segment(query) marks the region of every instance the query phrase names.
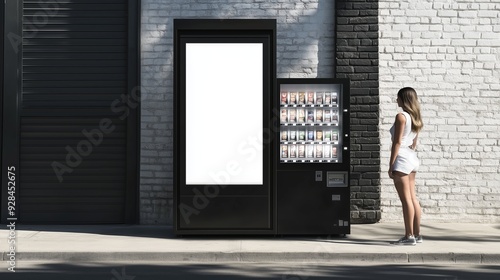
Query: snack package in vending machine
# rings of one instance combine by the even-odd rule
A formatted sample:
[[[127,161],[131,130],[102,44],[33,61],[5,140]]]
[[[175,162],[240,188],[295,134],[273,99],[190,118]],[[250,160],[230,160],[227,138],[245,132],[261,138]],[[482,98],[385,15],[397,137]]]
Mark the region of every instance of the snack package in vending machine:
[[[284,158],[288,158],[288,145],[281,145],[281,157]]]
[[[289,104],[293,105],[297,104],[297,93],[295,92],[290,92],[289,95]]]
[[[281,92],[281,104],[286,104],[288,103],[287,96],[288,96],[287,92]]]

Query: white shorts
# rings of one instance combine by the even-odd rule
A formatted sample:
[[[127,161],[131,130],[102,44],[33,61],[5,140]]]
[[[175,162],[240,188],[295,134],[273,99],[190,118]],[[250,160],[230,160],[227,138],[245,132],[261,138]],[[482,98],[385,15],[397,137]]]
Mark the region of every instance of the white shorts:
[[[393,171],[396,171],[401,172],[405,174],[409,174],[412,172],[417,172],[420,164],[415,151],[411,149],[408,147],[400,147],[398,155],[393,166]]]

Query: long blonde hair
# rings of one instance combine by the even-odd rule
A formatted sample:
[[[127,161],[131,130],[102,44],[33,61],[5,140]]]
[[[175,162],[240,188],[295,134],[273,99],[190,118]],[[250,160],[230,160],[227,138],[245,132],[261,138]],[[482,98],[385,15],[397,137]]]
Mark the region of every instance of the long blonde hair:
[[[416,91],[410,87],[406,87],[399,90],[397,94],[402,106],[401,105],[402,109],[410,115],[412,121],[411,126],[411,130],[417,134],[423,127],[423,123],[421,117],[420,108],[420,104],[418,100]]]

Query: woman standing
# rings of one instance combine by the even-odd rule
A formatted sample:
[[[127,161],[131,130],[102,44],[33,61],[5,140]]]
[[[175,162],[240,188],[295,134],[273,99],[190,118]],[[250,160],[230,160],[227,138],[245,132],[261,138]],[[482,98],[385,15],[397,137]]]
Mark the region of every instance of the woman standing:
[[[398,106],[402,108],[403,112],[397,114],[393,125],[390,130],[392,138],[392,144],[388,175],[393,180],[400,199],[402,204],[405,229],[405,236],[394,243],[397,245],[414,245],[423,241],[420,232],[421,207],[415,193],[415,178],[419,165],[419,161],[416,155],[415,150],[417,144],[418,134],[423,126],[420,111],[420,106],[416,91],[412,88],[406,87],[399,90],[397,97]]]

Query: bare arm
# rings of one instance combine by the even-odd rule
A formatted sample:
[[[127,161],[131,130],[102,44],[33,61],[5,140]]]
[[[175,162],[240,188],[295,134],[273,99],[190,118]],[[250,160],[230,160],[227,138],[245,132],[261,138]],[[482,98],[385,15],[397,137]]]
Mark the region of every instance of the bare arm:
[[[414,139],[412,144],[411,147],[412,150],[415,150],[417,145],[418,134],[417,134]]]
[[[398,113],[395,120],[394,134],[394,138],[392,143],[390,160],[389,165],[390,166],[389,171],[389,177],[393,179],[393,173],[392,175],[393,167],[393,166],[396,160],[399,150],[400,149],[406,120],[405,116],[401,113]]]

